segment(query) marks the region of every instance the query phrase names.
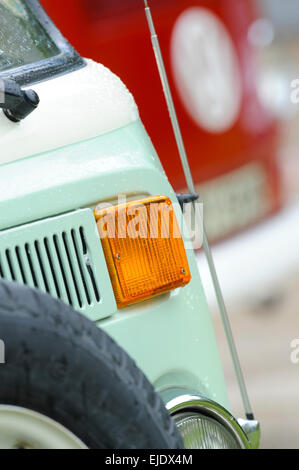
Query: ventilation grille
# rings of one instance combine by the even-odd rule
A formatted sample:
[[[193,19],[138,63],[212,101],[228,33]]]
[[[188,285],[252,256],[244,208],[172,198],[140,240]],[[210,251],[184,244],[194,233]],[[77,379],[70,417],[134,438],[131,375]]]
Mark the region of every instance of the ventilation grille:
[[[7,280],[14,281],[39,289],[65,302],[81,312],[93,309],[101,302],[99,287],[91,257],[94,258],[101,249],[100,240],[96,236],[94,218],[92,228],[85,210],[79,212],[82,225],[74,226],[74,220],[79,219],[76,212],[73,218],[68,215],[68,220],[73,222],[73,227],[68,229],[61,229],[61,220],[57,218],[22,228],[0,233],[0,277]],[[94,249],[96,255],[92,256],[92,244],[96,245]],[[82,223],[82,219],[88,219],[89,225]],[[93,240],[89,239],[93,236]]]

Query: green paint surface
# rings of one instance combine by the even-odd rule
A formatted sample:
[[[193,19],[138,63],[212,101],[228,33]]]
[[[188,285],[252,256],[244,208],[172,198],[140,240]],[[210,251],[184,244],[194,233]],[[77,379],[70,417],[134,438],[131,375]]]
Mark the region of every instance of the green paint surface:
[[[55,217],[67,214],[69,227],[72,225],[72,212],[77,224],[80,216],[88,217],[92,251],[94,255],[97,245],[101,254],[101,244],[97,234],[95,222],[91,222],[91,207],[102,201],[115,201],[118,194],[135,195],[167,195],[175,203],[176,197],[164,173],[159,160],[141,122],[137,121],[121,129],[89,140],[0,167],[0,252],[6,249],[8,229],[19,226],[19,243],[24,242],[25,236],[31,236],[23,225],[47,218],[53,232],[60,222]],[[221,365],[209,312],[193,251],[187,250],[192,277],[190,284],[183,288],[120,311],[116,310],[112,289],[102,254],[94,257],[93,263],[96,270],[105,312],[98,318],[109,317],[98,321],[98,326],[104,328],[136,361],[148,377],[157,387],[184,386],[218,402],[229,409],[228,399]],[[39,237],[43,237],[46,228],[43,222],[38,223]],[[87,208],[88,212],[76,212]],[[182,216],[177,209],[177,218]]]

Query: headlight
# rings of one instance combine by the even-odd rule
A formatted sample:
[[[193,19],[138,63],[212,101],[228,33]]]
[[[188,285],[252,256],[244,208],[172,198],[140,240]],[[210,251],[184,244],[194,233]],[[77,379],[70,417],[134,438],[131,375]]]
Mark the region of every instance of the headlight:
[[[248,438],[242,428],[230,413],[220,405],[208,399],[191,394],[187,395],[181,395],[168,401],[163,397],[169,412],[174,419],[178,428],[184,440],[185,448],[190,449],[244,449],[251,448]]]
[[[215,420],[205,416],[193,413],[184,413],[174,416],[177,427],[181,434],[183,439],[185,448],[190,449],[235,449],[239,448],[234,438],[226,428]]]

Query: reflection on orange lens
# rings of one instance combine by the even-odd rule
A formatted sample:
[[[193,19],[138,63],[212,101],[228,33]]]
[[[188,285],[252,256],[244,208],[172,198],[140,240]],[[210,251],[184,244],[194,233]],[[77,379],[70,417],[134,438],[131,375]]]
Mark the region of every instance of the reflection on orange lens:
[[[190,282],[191,276],[184,246],[173,207],[169,198],[165,196],[156,196],[95,211],[95,216],[118,308],[122,308],[132,304],[185,285]]]

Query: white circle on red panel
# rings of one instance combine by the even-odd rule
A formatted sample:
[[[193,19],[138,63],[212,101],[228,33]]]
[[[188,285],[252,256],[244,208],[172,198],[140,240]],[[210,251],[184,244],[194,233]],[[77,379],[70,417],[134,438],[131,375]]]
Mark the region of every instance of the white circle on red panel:
[[[180,96],[188,113],[196,124],[207,131],[217,133],[224,132],[230,129],[235,123],[239,115],[242,96],[242,87],[240,69],[236,50],[228,30],[219,18],[207,8],[193,7],[184,11],[177,20],[173,30],[171,44],[171,59],[175,82]]]

